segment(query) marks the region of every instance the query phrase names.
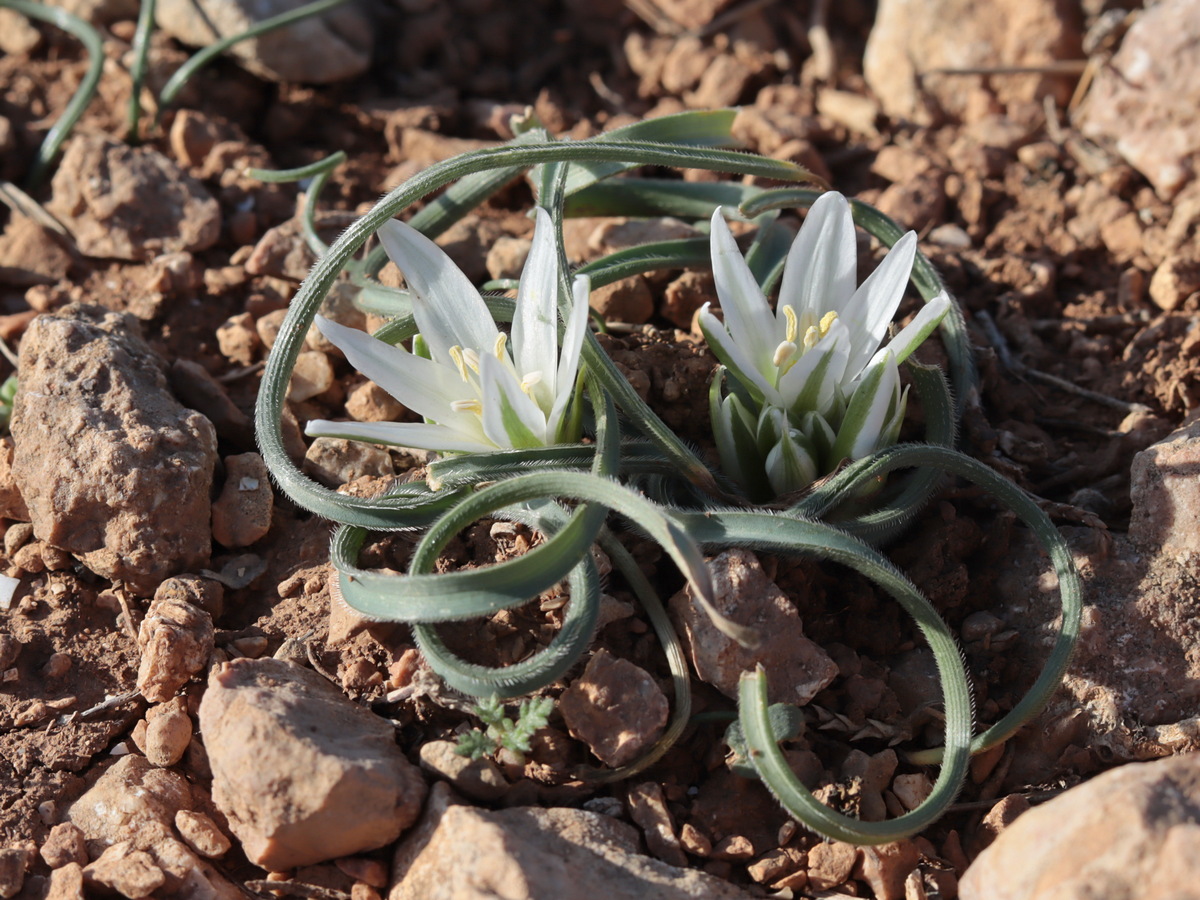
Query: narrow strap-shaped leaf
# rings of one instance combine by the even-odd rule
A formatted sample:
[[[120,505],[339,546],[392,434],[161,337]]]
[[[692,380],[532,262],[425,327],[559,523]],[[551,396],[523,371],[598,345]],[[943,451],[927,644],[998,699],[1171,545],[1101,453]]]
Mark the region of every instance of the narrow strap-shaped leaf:
[[[934,654],[944,694],[946,746],[944,765],[929,798],[917,809],[889,822],[865,823],[840,814],[820,804],[792,773],[771,731],[767,712],[766,681],[760,666],[758,675],[744,674],[739,691],[740,719],[752,762],[763,781],[785,808],[810,828],[828,837],[859,843],[882,843],[920,832],[945,812],[963,783],[969,763],[972,723],[971,693],[960,652],[947,626],[929,602],[889,560],[861,541],[822,523],[754,512],[726,511],[680,515],[685,527],[701,544],[723,547],[736,544],[770,552],[811,555],[846,565],[871,579],[896,599],[915,620]]]
[[[102,39],[98,31],[87,22],[60,7],[27,0],[0,0],[0,6],[12,9],[28,17],[49,23],[69,33],[83,44],[88,56],[88,69],[64,111],[45,136],[27,180],[30,191],[40,185],[58,154],[59,149],[96,93],[106,60]]]
[[[739,208],[763,195],[764,188],[730,182],[690,182],[657,178],[627,177],[593,184],[568,196],[565,212],[570,217],[593,216],[613,216],[646,217],[668,216],[707,223],[717,206],[726,207],[734,219],[744,220]]]
[[[1031,530],[1050,558],[1058,578],[1061,603],[1061,622],[1054,646],[1035,683],[1017,705],[999,721],[975,738],[972,751],[979,752],[1004,741],[1041,710],[1061,683],[1078,638],[1083,604],[1082,583],[1070,549],[1047,515],[1028,494],[989,467],[947,447],[906,444],[894,446],[850,465],[830,482],[823,493],[823,503],[808,510],[810,514],[821,515],[852,495],[862,486],[894,470],[910,467],[930,467],[965,479],[985,489],[1003,505],[1016,513]],[[939,751],[924,751],[912,755],[911,759],[925,763],[937,760]]]
[[[660,269],[679,268],[708,264],[710,259],[708,239],[703,237],[649,243],[619,250],[592,261],[578,268],[575,273],[590,276],[593,289],[607,285],[624,278]]]

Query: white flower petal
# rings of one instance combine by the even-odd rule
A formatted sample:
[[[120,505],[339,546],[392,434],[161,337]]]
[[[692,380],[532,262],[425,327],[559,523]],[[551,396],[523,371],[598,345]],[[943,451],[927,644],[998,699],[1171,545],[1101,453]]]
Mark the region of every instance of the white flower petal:
[[[552,441],[557,433],[568,403],[573,395],[579,367],[582,346],[589,319],[590,278],[585,275],[575,276],[572,284],[573,294],[572,310],[565,324],[556,377],[557,391],[550,414],[547,418],[547,438]]]
[[[415,355],[401,347],[388,344],[362,332],[317,315],[316,323],[320,332],[344,353],[352,366],[386,391],[402,404],[422,416],[439,421],[448,421],[451,404],[456,400],[475,397],[474,387],[464,381],[454,369]]]
[[[709,310],[710,304],[706,303],[701,309],[698,316],[698,323],[706,342],[715,355],[748,390],[771,402],[780,403],[781,399],[779,392],[756,367],[744,348],[735,341],[724,324],[717,319]]]
[[[518,373],[523,376],[535,372],[541,373],[541,382],[532,388],[536,401],[545,410],[551,407],[558,391],[557,379],[558,357],[557,306],[559,262],[552,221],[546,210],[537,207],[536,222],[531,249],[520,279],[511,334],[513,358]]]
[[[782,338],[766,300],[738,248],[719,206],[711,219],[710,248],[715,286],[729,334],[757,370],[764,374],[771,371],[773,354]]]
[[[802,435],[796,431],[792,430],[784,433],[767,455],[765,463],[765,467],[769,482],[776,495],[790,493],[807,487],[816,479],[818,471],[814,452]]]
[[[898,363],[902,362],[926,340],[938,326],[951,307],[949,296],[943,291],[926,303],[910,323],[897,333],[887,345]]]
[[[545,416],[534,401],[524,393],[512,372],[493,356],[484,355],[480,360],[480,373],[482,385],[482,420],[484,432],[499,447],[524,448],[546,446],[547,440]]]
[[[441,452],[487,452],[496,450],[496,446],[480,436],[476,438],[469,433],[439,424],[405,423],[380,423],[344,422],[325,420],[311,420],[304,431],[311,436],[325,436]]]
[[[388,255],[402,272],[413,295],[414,314],[420,331],[428,342],[435,359],[447,362],[449,348],[456,345],[483,353],[492,350],[498,332],[494,322],[477,290],[440,247],[407,224],[395,219],[383,224],[377,233]]]
[[[832,456],[834,464],[842,459],[859,459],[874,451],[878,445],[890,411],[898,400],[900,387],[898,367],[887,349],[880,351],[864,371],[861,379],[851,398],[839,429]]]
[[[781,282],[778,305],[780,316],[784,305],[791,305],[798,318],[809,312],[818,320],[827,312],[838,310],[854,293],[857,277],[857,245],[854,225],[849,202],[838,192],[826,192],[813,203],[789,252]]]
[[[911,274],[917,240],[915,232],[910,231],[900,238],[877,268],[861,285],[839,314],[853,335],[848,371],[852,373],[860,371],[879,347],[898,308]]]

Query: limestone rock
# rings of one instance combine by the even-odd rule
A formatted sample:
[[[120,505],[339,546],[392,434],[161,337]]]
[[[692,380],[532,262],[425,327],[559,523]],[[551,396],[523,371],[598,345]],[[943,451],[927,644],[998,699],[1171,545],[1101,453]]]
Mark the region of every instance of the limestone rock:
[[[89,257],[147,261],[165,253],[204,250],[216,243],[220,233],[221,216],[219,205],[206,188],[169,158],[150,147],[132,147],[103,136],[80,135],[70,142],[52,181],[52,197],[46,208],[68,225],[81,252]]]
[[[754,554],[743,550],[731,550],[718,555],[709,562],[715,588],[717,609],[738,623],[758,629],[762,638],[762,645],[752,650],[744,648],[718,630],[687,588],[671,597],[670,611],[680,626],[698,677],[735,699],[741,674],[762,663],[767,670],[769,702],[805,705],[838,675],[837,665],[822,649],[803,634],[800,618],[791,602],[767,577]]]
[[[864,75],[886,114],[896,118],[920,120],[928,115],[923,105],[929,98],[950,114],[962,115],[973,86],[973,77],[934,75],[932,70],[989,66],[1033,66],[1066,59],[1078,59],[1082,49],[1078,4],[1065,0],[996,0],[987,4],[966,0],[881,0],[864,54]],[[1002,103],[1035,99],[1052,92],[1064,103],[1070,98],[1072,79],[1032,76],[995,80],[992,85]]]
[[[208,520],[216,437],[210,422],[179,404],[169,392],[160,361],[139,334],[133,317],[73,304],[54,315],[42,315],[31,324],[20,346],[21,389],[16,398],[11,426],[15,447],[12,471],[39,539],[76,555],[96,573],[149,593],[169,575],[206,564],[211,550]]]
[[[223,546],[230,548],[246,547],[265,536],[270,527],[274,504],[274,495],[267,468],[259,453],[252,452],[230,456],[225,458],[226,480],[221,493],[212,506],[212,526],[214,539]]]
[[[594,754],[609,766],[618,767],[633,761],[661,735],[666,725],[669,709],[667,699],[652,677],[637,665],[601,650],[592,657],[583,674],[560,696],[559,709],[572,735],[588,744]]]
[[[1200,10],[1192,0],[1164,0],[1147,7],[1132,25],[1109,64],[1100,67],[1078,116],[1079,129],[1090,138],[1112,141],[1116,150],[1148,179],[1163,199],[1172,199],[1187,182],[1195,178],[1200,158],[1200,59],[1194,49],[1200,38]]]
[[[701,897],[711,900],[743,900],[749,896],[737,886],[695,870],[681,869],[637,853],[638,832],[629,825],[605,815],[574,809],[521,807],[494,812],[455,804],[451,792],[441,784],[434,786],[422,823],[397,848],[388,900],[482,900],[489,897],[544,897],[559,900],[645,900],[679,900]]]
[[[1200,463],[1200,420],[1178,430],[1135,456],[1131,471],[1131,492],[1132,510],[1129,533],[1136,545],[1148,551],[1186,559],[1193,559],[1200,555],[1200,533],[1194,525],[1200,518],[1200,485],[1195,478],[1195,469]]]
[[[207,612],[182,600],[156,594],[139,628],[138,641],[142,656],[139,665],[137,685],[144,697],[152,702],[167,702],[193,676],[200,672],[208,662],[213,649],[214,633],[211,617]]]
[[[276,871],[374,849],[391,842],[416,819],[427,790],[419,772],[396,747],[392,726],[352,703],[317,674],[279,659],[240,659],[214,670],[198,714],[213,775],[213,798],[252,863]]]
[[[230,52],[244,68],[261,77],[278,81],[324,84],[353,78],[365,72],[370,64],[374,35],[371,23],[360,5],[348,4],[234,45]],[[155,13],[156,24],[172,37],[192,46],[207,46],[219,39],[243,32],[266,19],[291,11],[306,4],[307,0],[159,0]]]
[[[1126,765],[1099,776],[1020,816],[968,869],[959,887],[962,900],[1073,900],[1098,897],[1195,897],[1200,871],[1200,754],[1192,753],[1151,763]]]

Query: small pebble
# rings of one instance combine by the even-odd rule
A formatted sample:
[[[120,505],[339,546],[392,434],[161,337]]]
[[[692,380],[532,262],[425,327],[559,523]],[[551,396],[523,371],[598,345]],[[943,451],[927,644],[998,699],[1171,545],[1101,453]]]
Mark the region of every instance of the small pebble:
[[[225,836],[213,820],[203,813],[189,810],[178,810],[175,815],[175,826],[185,842],[201,855],[208,858],[218,858],[224,855],[232,846],[230,839]]]

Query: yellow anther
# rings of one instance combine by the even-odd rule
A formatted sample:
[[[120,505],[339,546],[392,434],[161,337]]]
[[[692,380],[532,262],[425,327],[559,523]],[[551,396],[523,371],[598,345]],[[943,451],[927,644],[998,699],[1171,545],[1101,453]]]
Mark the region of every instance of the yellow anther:
[[[466,412],[478,415],[482,415],[482,403],[478,400],[469,400],[456,400],[451,402],[451,409],[456,412]]]
[[[821,335],[818,330],[818,326],[809,326],[806,331],[803,340],[803,346],[806,351],[811,349],[819,342]]]
[[[785,338],[785,342],[791,343],[795,343],[798,333],[798,320],[793,308],[789,305],[783,307],[783,314],[786,321]]]
[[[819,331],[820,337],[824,337],[829,331],[833,323],[837,320],[838,316],[835,311],[829,311],[821,319],[819,323]]]
[[[798,346],[790,339],[779,344],[774,353],[772,362],[775,367],[782,369],[790,363],[798,353]]]
[[[462,350],[462,353],[465,365],[478,375],[479,372],[479,357],[478,352],[470,348]]]
[[[461,377],[464,381],[468,381],[467,371],[464,359],[464,355],[462,349],[456,345],[449,348],[449,354],[457,369]]]
[[[493,349],[493,353],[497,360],[503,360],[505,357],[505,351],[507,339],[507,335],[502,332],[497,334]]]

